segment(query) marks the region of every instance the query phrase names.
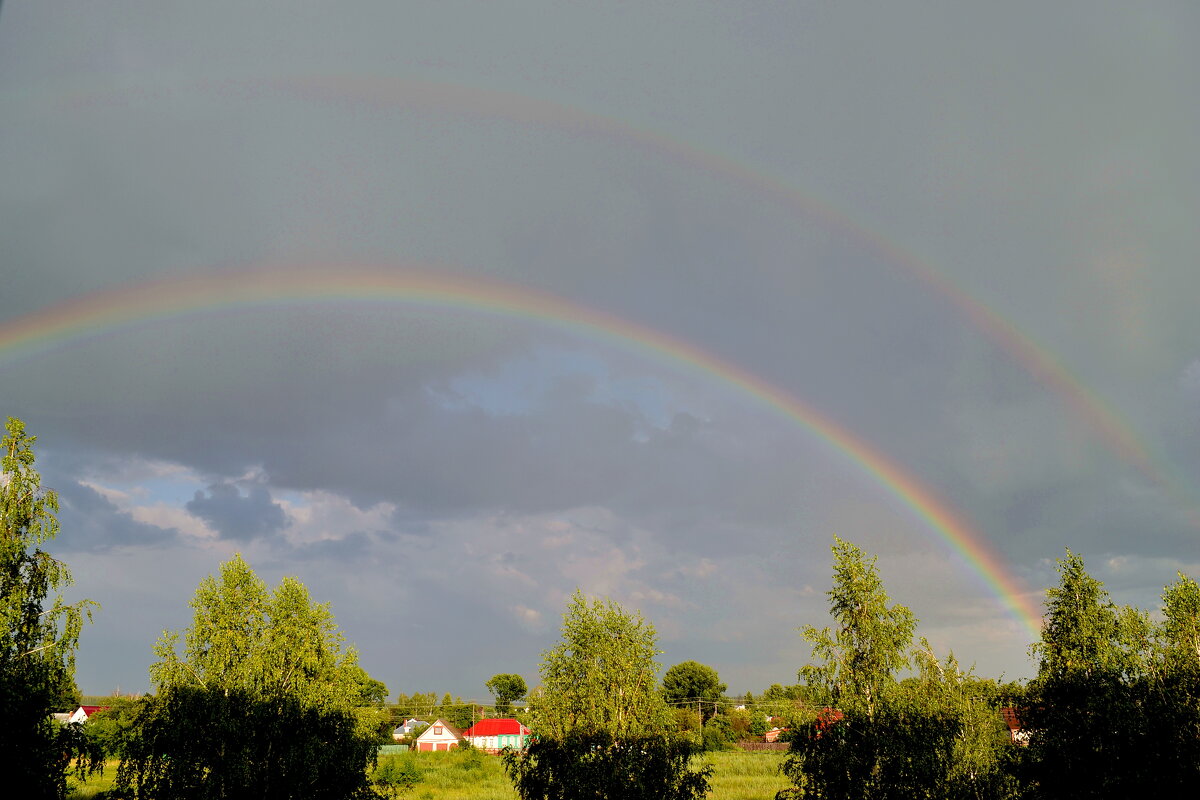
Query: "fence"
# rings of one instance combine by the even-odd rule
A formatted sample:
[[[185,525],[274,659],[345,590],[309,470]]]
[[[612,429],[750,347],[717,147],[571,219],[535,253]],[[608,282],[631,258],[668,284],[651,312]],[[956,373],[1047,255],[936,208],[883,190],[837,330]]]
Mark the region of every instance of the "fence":
[[[745,751],[787,751],[791,745],[785,742],[738,742],[735,746]]]

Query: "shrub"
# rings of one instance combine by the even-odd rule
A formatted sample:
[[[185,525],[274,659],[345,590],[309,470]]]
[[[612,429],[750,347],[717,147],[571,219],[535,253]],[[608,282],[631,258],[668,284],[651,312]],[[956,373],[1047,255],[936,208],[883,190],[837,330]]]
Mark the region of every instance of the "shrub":
[[[653,735],[616,739],[610,733],[574,731],[559,739],[537,739],[523,752],[507,752],[504,756],[505,767],[522,800],[607,800],[612,797],[627,800],[694,800],[707,794],[712,767],[706,766],[694,771],[688,769],[689,761],[696,752],[695,746],[680,737]]]

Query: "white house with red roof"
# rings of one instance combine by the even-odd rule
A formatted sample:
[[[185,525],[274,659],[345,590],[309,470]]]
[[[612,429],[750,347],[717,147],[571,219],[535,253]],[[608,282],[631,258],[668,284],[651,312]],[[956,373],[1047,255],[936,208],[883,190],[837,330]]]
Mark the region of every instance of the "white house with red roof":
[[[473,746],[492,754],[496,754],[505,749],[524,750],[529,741],[531,731],[517,720],[510,718],[482,719],[463,732],[463,737]]]
[[[425,728],[417,737],[414,743],[417,752],[424,752],[447,751],[458,747],[463,740],[463,735],[459,730],[439,718]]]
[[[70,723],[80,723],[85,722],[93,715],[99,711],[106,710],[111,706],[80,705],[77,710],[70,715],[67,721]]]

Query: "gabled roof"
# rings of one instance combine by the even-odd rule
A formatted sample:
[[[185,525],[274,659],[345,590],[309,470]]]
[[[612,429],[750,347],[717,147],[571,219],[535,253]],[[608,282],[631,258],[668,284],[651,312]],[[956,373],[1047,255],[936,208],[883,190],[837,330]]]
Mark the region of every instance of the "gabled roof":
[[[395,731],[410,730],[420,725],[425,725],[430,724],[422,720],[415,718],[410,718],[403,721],[401,724],[396,727]]]
[[[529,735],[531,731],[517,720],[512,718],[498,718],[481,720],[462,733],[466,737],[472,737],[506,735]]]
[[[1011,731],[1016,731],[1021,729],[1020,721],[1016,709],[1009,706],[1000,708],[1001,716]]]
[[[107,710],[111,706],[85,705],[79,706],[88,717],[102,710]]]
[[[448,733],[460,740],[464,738],[462,732],[458,729],[439,718],[433,722],[417,737],[416,741],[420,741],[426,737],[433,738],[437,735],[433,733],[435,727],[441,725],[445,733]]]

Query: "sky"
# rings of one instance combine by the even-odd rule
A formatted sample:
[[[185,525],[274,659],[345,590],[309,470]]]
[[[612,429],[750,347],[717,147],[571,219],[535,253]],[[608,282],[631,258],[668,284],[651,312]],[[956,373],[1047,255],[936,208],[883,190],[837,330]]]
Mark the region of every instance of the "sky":
[[[59,492],[61,534],[50,547],[76,574],[67,596],[102,604],[79,643],[77,681],[85,693],[145,691],[158,635],[188,627],[196,584],[239,551],[270,585],[291,574],[329,608],[366,669],[395,692],[436,691],[483,699],[492,674],[519,673],[535,686],[541,653],[557,643],[562,611],[575,589],[637,609],[657,628],[663,668],[690,658],[714,666],[733,693],[792,683],[810,653],[797,628],[826,625],[834,536],[872,553],[891,599],[912,609],[930,643],[986,676],[1025,679],[1037,671],[1029,650],[1056,561],[1070,547],[1118,601],[1153,610],[1177,572],[1200,575],[1200,226],[1199,10],[1189,2],[828,3],[79,2],[7,0],[0,12],[0,414],[21,417],[34,435],[43,484]]]

